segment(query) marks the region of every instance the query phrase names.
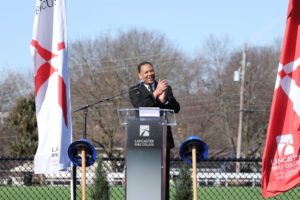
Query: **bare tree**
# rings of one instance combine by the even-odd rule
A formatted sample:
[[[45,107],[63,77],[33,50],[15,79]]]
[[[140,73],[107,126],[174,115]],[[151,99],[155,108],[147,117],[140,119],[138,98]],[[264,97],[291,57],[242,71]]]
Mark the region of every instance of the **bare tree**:
[[[138,83],[137,66],[141,61],[151,61],[155,67],[157,78],[166,79],[172,85],[175,96],[181,107],[180,113],[176,115],[177,126],[172,129],[177,148],[186,137],[193,135],[197,135],[203,138],[210,146],[210,156],[223,156],[234,155],[238,123],[240,84],[233,81],[233,72],[241,67],[242,54],[241,49],[234,49],[228,37],[218,38],[210,36],[199,50],[199,54],[192,58],[186,56],[180,51],[161,33],[142,30],[132,29],[127,31],[121,31],[116,35],[105,34],[93,39],[77,40],[70,45],[69,59],[70,63],[72,107],[73,110],[98,102],[98,104],[89,108],[87,114],[87,137],[93,141],[96,146],[101,148],[107,156],[117,156],[123,152],[114,153],[114,148],[124,146],[124,127],[120,126],[117,112],[118,108],[131,107],[127,93],[129,87]],[[244,113],[242,143],[242,156],[256,156],[261,154],[267,128],[270,109],[278,63],[280,48],[280,39],[276,39],[273,45],[267,46],[249,46],[247,54],[247,61],[251,64],[246,68],[244,102]],[[4,119],[6,114],[15,104],[17,98],[28,95],[33,89],[33,76],[24,75],[17,73],[10,73],[0,80],[0,108],[2,119]],[[82,137],[84,132],[84,111],[72,113],[73,123],[73,134],[75,140]],[[8,130],[3,120],[0,125],[1,149],[9,149],[4,146],[14,135],[8,134]]]
[[[73,100],[73,109],[98,101],[105,100],[88,111],[88,137],[92,139],[95,144],[103,149],[107,156],[113,155],[113,148],[117,146],[123,146],[123,129],[119,124],[117,112],[118,108],[131,107],[128,96],[126,95],[118,95],[126,92],[130,86],[138,83],[137,72],[137,64],[146,60],[152,61],[155,67],[158,77],[165,79],[170,78],[174,70],[182,68],[183,56],[176,48],[172,46],[165,36],[155,32],[143,31],[133,29],[126,32],[121,32],[114,38],[109,35],[105,37],[100,37],[95,40],[84,40],[75,42],[71,46],[70,56],[72,96]],[[74,121],[74,132],[79,138],[82,133],[82,114],[78,113],[73,115]]]
[[[231,48],[230,40],[226,37],[219,39],[213,36],[210,36],[199,51],[199,55],[194,60],[194,62],[197,67],[197,74],[194,87],[196,92],[194,95],[193,103],[190,103],[189,108],[191,105],[189,116],[197,114],[193,119],[189,119],[190,125],[198,135],[204,138],[209,143],[211,147],[233,148],[231,128],[230,126],[231,120],[228,101],[231,101],[231,93],[227,94],[226,84],[228,84],[223,76],[226,67],[230,58]]]
[[[235,152],[238,122],[240,88],[240,84],[233,81],[233,72],[241,67],[242,53],[241,49],[231,49],[232,46],[227,38],[223,38],[219,39],[211,36],[205,43],[199,54],[192,63],[193,69],[197,75],[190,79],[193,83],[189,90],[193,92],[188,95],[188,99],[181,96],[181,103],[183,112],[180,114],[183,124],[179,124],[180,131],[184,130],[192,134],[198,135],[207,141],[211,149],[222,149],[231,152],[233,157]],[[247,55],[247,60],[250,64],[246,70],[245,96],[244,109],[242,152],[242,156],[257,156],[261,155],[268,123],[269,109],[273,92],[275,77],[277,70],[279,52],[278,41],[274,45],[259,47],[249,47]],[[215,155],[213,151],[211,155]]]

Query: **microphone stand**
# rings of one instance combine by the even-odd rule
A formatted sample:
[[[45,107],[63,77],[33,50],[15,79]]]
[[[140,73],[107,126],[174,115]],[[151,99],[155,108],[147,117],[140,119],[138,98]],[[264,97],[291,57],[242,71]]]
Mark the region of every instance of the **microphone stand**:
[[[74,111],[72,112],[75,113],[81,111],[83,111],[84,115],[84,127],[83,138],[86,138],[87,132],[87,118],[88,110],[89,108],[101,103],[112,100],[113,99],[117,97],[121,96],[137,89],[138,88],[135,88],[126,92],[123,92],[113,96],[103,99],[100,100],[91,104],[86,105],[77,109]]]
[[[84,125],[83,138],[86,139],[87,135],[87,121],[88,109],[98,104],[105,102],[107,102],[117,97],[119,97],[125,94],[131,93],[130,92],[138,89],[139,88],[135,88],[128,91],[120,93],[116,95],[103,99],[100,100],[90,104],[84,106],[79,108],[74,111],[73,112],[73,113],[77,113],[78,112],[83,111],[84,117]],[[76,176],[76,167],[74,164],[72,167],[72,176],[73,186],[72,190],[74,199],[76,199],[76,181],[77,183]],[[85,156],[85,152],[83,150],[82,155],[83,156]],[[85,198],[85,195],[86,194],[83,194],[84,197],[82,198]],[[81,158],[84,159],[86,158]],[[85,184],[85,179],[84,182]],[[85,188],[84,186],[83,188]],[[84,193],[84,190],[83,192]]]
[[[87,118],[88,110],[89,108],[101,103],[112,100],[113,99],[117,97],[119,97],[125,94],[127,94],[138,89],[138,87],[136,87],[128,91],[120,93],[116,95],[103,99],[102,99],[91,104],[86,105],[77,109],[74,111],[72,112],[75,113],[81,111],[85,112],[84,113],[84,127],[83,138],[86,138],[87,130]]]

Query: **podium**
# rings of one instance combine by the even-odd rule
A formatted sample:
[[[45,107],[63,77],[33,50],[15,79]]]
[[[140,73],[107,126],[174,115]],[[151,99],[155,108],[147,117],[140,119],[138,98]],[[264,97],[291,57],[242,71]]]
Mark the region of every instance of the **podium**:
[[[166,182],[166,158],[167,136],[167,126],[172,126],[176,125],[175,115],[173,110],[165,109],[161,109],[154,107],[142,107],[137,109],[119,109],[118,112],[121,124],[125,126],[126,141],[125,145],[126,149],[125,156],[125,172],[126,190],[125,199],[130,200],[165,200]]]

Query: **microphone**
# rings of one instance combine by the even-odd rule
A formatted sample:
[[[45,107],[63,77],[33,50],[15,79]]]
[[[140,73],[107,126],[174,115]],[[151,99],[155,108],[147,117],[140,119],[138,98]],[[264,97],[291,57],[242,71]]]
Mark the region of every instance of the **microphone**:
[[[140,83],[138,85],[134,86],[131,88],[130,87],[128,94],[129,92],[129,95],[131,98],[135,96],[140,94],[140,91],[139,90],[142,86],[144,82],[142,81],[140,81]]]
[[[138,85],[136,86],[135,86],[129,89],[129,93],[135,91],[139,89],[139,85]]]
[[[140,81],[140,83],[138,85],[134,86],[133,87],[129,89],[129,93],[130,92],[137,90],[141,87],[144,82],[142,81]]]

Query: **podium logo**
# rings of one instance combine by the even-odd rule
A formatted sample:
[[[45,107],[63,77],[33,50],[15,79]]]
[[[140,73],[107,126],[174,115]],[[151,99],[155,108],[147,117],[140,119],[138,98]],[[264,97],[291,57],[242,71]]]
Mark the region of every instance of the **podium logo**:
[[[277,136],[276,139],[278,151],[280,156],[292,154],[294,154],[293,136],[292,134],[288,134],[288,135]]]
[[[150,129],[149,125],[140,125],[140,134],[139,135],[144,137],[148,137],[150,134]]]

